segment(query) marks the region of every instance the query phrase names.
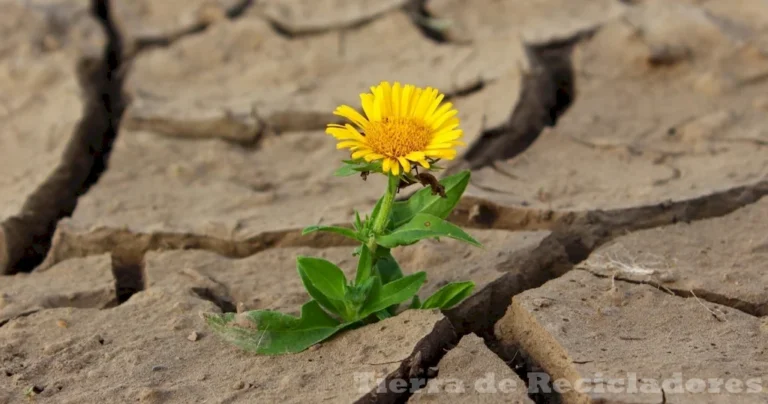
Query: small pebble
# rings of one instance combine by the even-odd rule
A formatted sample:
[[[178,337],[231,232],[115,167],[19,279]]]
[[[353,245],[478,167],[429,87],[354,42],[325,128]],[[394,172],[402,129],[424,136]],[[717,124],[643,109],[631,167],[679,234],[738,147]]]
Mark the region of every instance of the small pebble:
[[[243,389],[245,385],[243,381],[238,381],[232,385],[232,388],[235,390],[239,390]]]
[[[197,332],[194,331],[190,333],[187,338],[188,340],[193,341],[193,342],[198,340],[199,336]]]
[[[67,328],[68,326],[67,322],[63,320],[58,320],[56,323],[58,327],[63,328]]]
[[[152,369],[153,372],[161,371],[166,369],[166,367],[161,365],[155,365],[157,366],[153,366]]]
[[[533,305],[539,308],[541,308],[548,307],[552,305],[552,301],[551,299],[543,298],[537,298],[533,300]]]

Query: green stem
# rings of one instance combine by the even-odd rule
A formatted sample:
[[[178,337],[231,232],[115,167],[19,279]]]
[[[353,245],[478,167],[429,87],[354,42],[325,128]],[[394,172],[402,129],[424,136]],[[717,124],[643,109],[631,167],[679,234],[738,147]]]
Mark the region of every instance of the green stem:
[[[389,175],[389,179],[387,189],[382,201],[378,214],[373,220],[372,231],[373,235],[368,241],[367,245],[372,255],[375,254],[377,245],[376,244],[375,237],[381,234],[385,229],[395,198],[400,180],[399,176]]]
[[[375,275],[376,255],[377,246],[376,241],[376,237],[384,231],[391,212],[397,190],[399,183],[399,177],[389,175],[388,186],[376,216],[369,220],[373,220],[373,224],[371,228],[371,234],[365,245],[367,252],[363,250],[360,254],[355,281],[355,285],[361,285],[372,276]]]

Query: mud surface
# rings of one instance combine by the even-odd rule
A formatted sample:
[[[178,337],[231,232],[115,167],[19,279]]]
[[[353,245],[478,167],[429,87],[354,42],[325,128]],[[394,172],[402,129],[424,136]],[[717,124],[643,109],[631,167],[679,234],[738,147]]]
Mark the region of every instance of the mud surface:
[[[0,299],[0,403],[58,403],[441,402],[556,403],[765,403],[768,399],[768,40],[768,6],[764,1],[406,0],[25,1],[0,0]],[[427,271],[423,298],[450,281],[473,280],[478,286],[470,298],[447,312],[414,311],[346,333],[295,356],[261,357],[242,352],[211,335],[198,313],[263,308],[295,313],[307,297],[295,272],[296,255],[320,255],[353,274],[356,262],[349,241],[322,233],[300,236],[305,225],[350,223],[356,210],[369,211],[386,185],[381,178],[336,178],[332,174],[343,155],[323,131],[338,103],[357,105],[359,93],[382,79],[440,88],[458,108],[467,143],[445,173],[472,168],[471,184],[450,220],[464,227],[486,247],[480,250],[450,240],[428,241],[394,251],[405,272]]]

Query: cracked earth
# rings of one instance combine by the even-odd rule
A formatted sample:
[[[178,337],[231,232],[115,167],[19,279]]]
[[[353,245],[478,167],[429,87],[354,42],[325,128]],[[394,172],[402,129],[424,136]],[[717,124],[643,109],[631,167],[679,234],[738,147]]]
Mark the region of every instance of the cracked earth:
[[[0,0],[0,395],[0,403],[308,403],[474,403],[768,403],[768,60],[768,4],[761,0],[185,0]],[[355,104],[360,91],[384,79],[438,87],[457,105],[468,145],[446,171],[473,169],[471,184],[450,220],[463,226],[486,247],[478,250],[449,240],[429,241],[394,251],[404,270],[428,272],[425,297],[448,282],[471,279],[478,285],[473,296],[447,312],[413,311],[341,335],[294,356],[264,357],[241,352],[211,334],[197,313],[231,311],[239,307],[297,312],[306,295],[295,272],[296,255],[321,256],[354,273],[350,244],[322,232],[301,237],[300,228],[317,223],[344,224],[353,219],[353,209],[370,210],[384,187],[383,178],[365,182],[331,176],[341,155],[324,129],[338,103]],[[644,391],[599,388],[601,379],[627,379],[630,372],[643,386],[682,374],[683,387],[666,384]],[[685,381],[721,379],[719,393],[700,392]],[[490,372],[496,380],[494,392],[475,388]],[[557,387],[586,380],[594,384],[586,391]],[[399,382],[407,389],[381,389]]]

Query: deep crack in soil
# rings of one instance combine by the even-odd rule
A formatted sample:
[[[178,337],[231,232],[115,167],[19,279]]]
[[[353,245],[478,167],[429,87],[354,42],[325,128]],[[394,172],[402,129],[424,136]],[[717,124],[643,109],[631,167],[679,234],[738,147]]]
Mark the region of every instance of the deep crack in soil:
[[[510,159],[524,152],[538,137],[545,127],[554,126],[558,118],[568,109],[575,96],[574,75],[571,57],[574,46],[585,36],[581,35],[564,41],[541,45],[528,45],[527,49],[532,65],[530,72],[525,76],[518,102],[508,121],[500,127],[486,129],[478,142],[471,146],[465,157],[466,165],[458,166],[448,171],[452,172],[462,168],[477,169],[491,165],[496,161]]]
[[[435,21],[434,17],[428,11],[426,6],[427,0],[409,0],[403,7],[403,9],[409,16],[414,24],[425,37],[438,43],[445,43],[449,41],[445,34],[431,22]]]
[[[167,47],[171,45],[175,42],[187,36],[197,34],[206,30],[212,24],[209,22],[199,22],[182,31],[171,35],[152,37],[147,37],[137,38],[130,53],[133,57],[136,54],[152,48],[161,47]],[[233,20],[243,15],[253,4],[255,0],[242,0],[231,8],[225,11],[226,18]]]
[[[768,315],[768,309],[764,305],[748,302],[737,298],[725,296],[709,290],[703,289],[683,289],[665,286],[662,282],[650,281],[643,281],[614,277],[589,271],[588,269],[579,269],[586,271],[599,278],[614,278],[616,282],[622,282],[639,285],[648,285],[666,292],[672,295],[683,298],[692,298],[711,303],[732,308],[755,317],[763,317]],[[716,316],[715,317],[720,321],[721,319]]]
[[[375,389],[359,399],[356,404],[372,403],[381,404],[407,403],[409,399],[415,391],[425,386],[430,378],[435,376],[429,372],[430,368],[436,367],[446,352],[455,346],[460,339],[449,320],[445,318],[436,324],[432,332],[418,343],[409,357],[403,361],[397,371],[391,374]],[[397,388],[392,389],[393,385]]]
[[[0,245],[4,241],[5,253],[0,252],[0,268],[4,273],[29,272],[42,262],[51,246],[51,240],[58,221],[74,212],[79,197],[86,193],[106,169],[112,146],[117,136],[120,121],[126,106],[122,90],[125,73],[123,62],[123,44],[110,17],[108,0],[92,0],[91,12],[101,22],[108,41],[100,60],[94,60],[84,57],[80,59],[77,68],[78,79],[85,98],[83,115],[67,145],[60,162],[55,170],[26,201],[20,215],[10,218],[1,224]]]

